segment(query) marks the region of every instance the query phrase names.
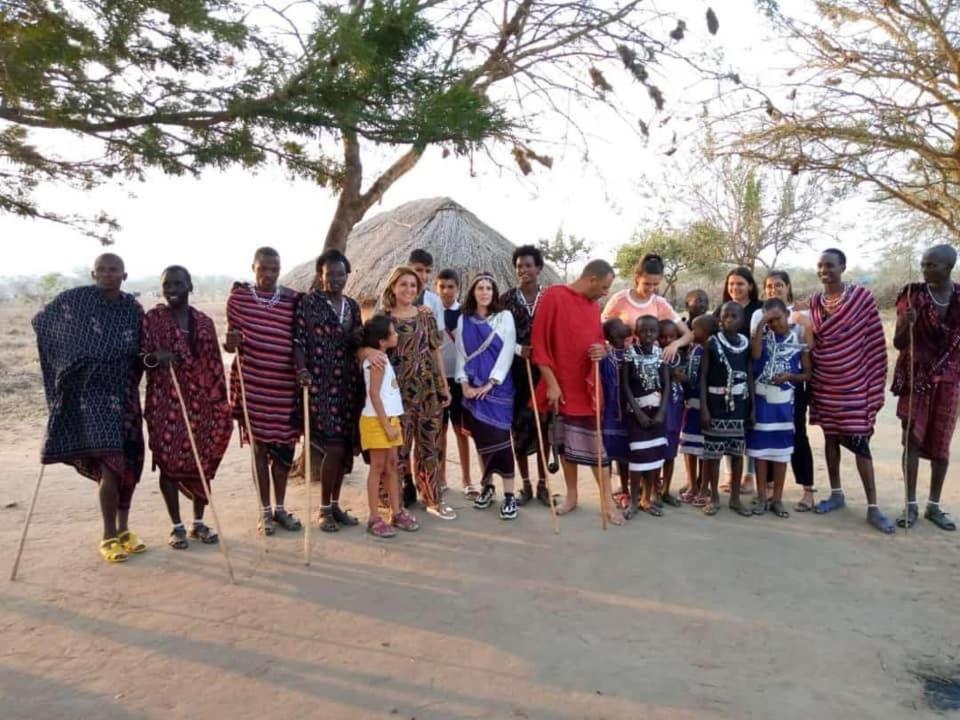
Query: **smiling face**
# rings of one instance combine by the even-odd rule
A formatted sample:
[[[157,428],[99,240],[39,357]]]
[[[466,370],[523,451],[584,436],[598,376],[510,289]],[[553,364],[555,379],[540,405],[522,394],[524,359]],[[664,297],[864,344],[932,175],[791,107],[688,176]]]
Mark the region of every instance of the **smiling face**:
[[[649,350],[657,341],[659,334],[659,324],[655,317],[649,316],[643,316],[637,319],[635,330],[635,335],[639,343],[645,350]]]
[[[407,307],[413,305],[419,293],[419,286],[417,277],[406,272],[396,280],[391,288],[396,298],[398,307]]]
[[[281,268],[279,256],[271,255],[258,255],[255,259],[252,268],[254,273],[256,288],[264,292],[272,292],[276,290]]]
[[[493,300],[493,286],[490,280],[483,279],[478,281],[474,286],[473,293],[476,303],[478,311],[482,311],[483,314],[486,314]]]
[[[178,267],[165,271],[161,278],[161,287],[163,296],[167,303],[172,308],[181,308],[187,305],[189,301],[189,294],[193,291],[192,283],[187,273]]]
[[[726,289],[731,300],[745,306],[749,302],[750,290],[750,283],[744,278],[736,274],[730,274],[727,279],[726,284]]]
[[[766,278],[764,285],[764,292],[767,299],[776,298],[781,300],[785,303],[789,303],[790,287],[780,276],[771,276]]]
[[[743,310],[740,304],[735,301],[731,301],[723,304],[720,315],[720,327],[726,333],[732,334],[737,333],[742,323],[743,315]]]
[[[348,276],[344,263],[341,261],[334,261],[332,262],[326,262],[321,269],[320,277],[321,283],[321,287],[329,293],[336,296],[342,293],[345,287]]]
[[[824,252],[819,258],[817,264],[817,274],[822,284],[827,287],[839,285],[842,281],[842,277],[845,267],[839,256],[832,252]]]
[[[516,258],[515,270],[518,281],[521,285],[525,285],[530,286],[538,283],[541,269],[537,267],[534,256],[529,255],[522,255]]]
[[[98,288],[104,292],[110,294],[118,293],[123,283],[127,278],[123,261],[120,257],[112,253],[105,253],[96,258],[91,276]]]
[[[646,300],[650,298],[658,292],[662,280],[662,276],[658,274],[653,274],[644,272],[636,276],[635,281],[635,291],[641,299]]]

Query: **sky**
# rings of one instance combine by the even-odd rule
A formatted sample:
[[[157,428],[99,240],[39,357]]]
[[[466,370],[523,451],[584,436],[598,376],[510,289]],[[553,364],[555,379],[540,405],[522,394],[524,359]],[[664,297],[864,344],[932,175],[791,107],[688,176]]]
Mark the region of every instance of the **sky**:
[[[337,200],[330,191],[303,181],[289,181],[278,167],[267,167],[254,174],[237,169],[205,173],[198,179],[151,174],[146,181],[100,189],[84,194],[49,188],[40,196],[85,212],[107,211],[123,225],[111,250],[123,256],[131,278],[147,278],[171,264],[184,264],[196,275],[248,276],[253,249],[266,243],[279,249],[286,269],[318,255]],[[639,176],[664,164],[662,132],[645,145],[637,134],[615,118],[599,116],[589,143],[590,159],[584,162],[580,146],[547,148],[556,161],[552,170],[538,169],[532,177],[522,178],[510,166],[505,169],[483,158],[442,158],[439,148],[430,148],[415,169],[396,183],[366,217],[421,197],[450,196],[517,245],[552,236],[558,228],[588,240],[596,257],[613,258],[616,248],[628,241],[635,228],[651,221],[653,211],[639,192]],[[73,230],[48,223],[0,215],[0,231],[8,261],[0,275],[29,275],[56,272],[72,275],[88,267],[103,247]],[[747,72],[761,72],[784,62],[781,44],[769,38],[770,31],[749,0],[716,0],[712,4],[720,18],[720,31],[715,42],[724,51],[726,63]],[[696,83],[693,77],[672,75],[674,87],[664,87],[668,99],[690,93]],[[365,156],[367,176],[390,160],[391,152]],[[814,262],[814,250],[785,261],[806,264]],[[494,152],[505,165],[510,164],[509,148],[501,147]],[[564,128],[550,127],[549,136],[561,135]],[[680,144],[695,142],[681,133]]]

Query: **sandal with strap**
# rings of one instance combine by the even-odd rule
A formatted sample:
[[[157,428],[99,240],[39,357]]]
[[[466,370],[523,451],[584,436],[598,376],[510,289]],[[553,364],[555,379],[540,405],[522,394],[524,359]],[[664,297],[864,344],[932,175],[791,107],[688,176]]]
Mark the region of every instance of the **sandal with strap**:
[[[718,505],[711,501],[709,501],[702,509],[703,514],[709,516],[715,516],[718,512],[719,508]]]
[[[519,493],[515,497],[516,505],[522,507],[529,503],[534,497],[532,484],[528,483],[524,483]]]
[[[319,513],[318,520],[320,530],[324,532],[337,532],[340,528],[333,516],[333,513],[328,509],[321,509]]]
[[[219,540],[218,534],[205,524],[201,522],[200,524],[194,523],[192,526],[188,534],[190,538],[198,539],[204,544],[217,544]]]
[[[768,505],[768,510],[774,515],[779,518],[787,518],[791,514],[785,508],[781,500],[773,500]]]
[[[271,536],[275,534],[275,526],[273,514],[269,510],[265,510],[262,514],[258,523],[258,533],[267,536]]]
[[[943,530],[948,531],[956,531],[956,523],[949,514],[938,506],[928,505],[924,513],[924,518],[929,520]]]
[[[145,552],[148,549],[146,545],[136,533],[128,529],[119,534],[118,539],[126,552],[130,554],[137,554]]]
[[[732,501],[728,503],[729,509],[737,513],[743,517],[750,517],[754,514],[752,509],[745,507],[739,502],[734,502]]]
[[[288,531],[298,531],[302,529],[302,524],[300,520],[296,518],[293,514],[281,509],[274,512],[272,520],[279,526]]]
[[[814,511],[817,514],[824,514],[845,507],[845,498],[843,493],[831,492],[830,496],[816,504]]]
[[[404,509],[393,516],[391,524],[398,529],[409,532],[414,532],[420,529],[419,523],[414,516]]]
[[[349,514],[349,512],[342,509],[335,503],[332,507],[332,516],[337,523],[343,526],[355,526],[359,524],[359,520],[355,517]]]
[[[174,527],[171,532],[168,540],[168,544],[172,549],[181,550],[186,549],[190,546],[187,540],[187,533],[185,528],[181,526],[182,527]]]
[[[654,517],[663,517],[663,512],[655,503],[651,503],[645,506],[642,503],[639,508],[644,512]]]
[[[537,485],[535,497],[544,507],[551,507],[551,498],[545,482],[541,480]]]
[[[885,534],[895,534],[895,525],[886,516],[882,514],[876,506],[868,506],[867,521],[873,527]]]
[[[667,505],[673,507],[680,507],[680,501],[675,497],[668,492],[664,492],[660,497],[662,504]]]
[[[374,520],[369,521],[367,525],[367,532],[378,538],[383,539],[392,538],[396,536],[396,531],[381,518],[379,517]]]
[[[113,537],[100,542],[99,547],[99,551],[103,559],[110,563],[120,563],[124,562],[128,559],[128,555],[117,537]]]
[[[896,521],[897,527],[909,529],[915,525],[919,517],[919,510],[916,502],[909,502],[909,518],[907,514],[907,510],[902,511]]]

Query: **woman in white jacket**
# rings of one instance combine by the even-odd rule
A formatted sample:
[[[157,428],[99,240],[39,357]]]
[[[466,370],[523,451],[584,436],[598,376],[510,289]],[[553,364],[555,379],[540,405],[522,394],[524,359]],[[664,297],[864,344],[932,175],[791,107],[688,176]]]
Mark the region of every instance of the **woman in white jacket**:
[[[455,334],[457,357],[455,380],[460,383],[463,390],[463,430],[473,437],[483,468],[482,491],[473,503],[476,508],[483,509],[492,505],[495,495],[492,475],[500,475],[504,488],[504,498],[500,507],[500,517],[506,521],[517,518],[517,506],[514,494],[514,476],[515,468],[510,433],[513,417],[513,406],[515,391],[510,372],[516,344],[515,324],[511,313],[503,309],[495,280],[489,273],[482,273],[474,278],[467,291]]]

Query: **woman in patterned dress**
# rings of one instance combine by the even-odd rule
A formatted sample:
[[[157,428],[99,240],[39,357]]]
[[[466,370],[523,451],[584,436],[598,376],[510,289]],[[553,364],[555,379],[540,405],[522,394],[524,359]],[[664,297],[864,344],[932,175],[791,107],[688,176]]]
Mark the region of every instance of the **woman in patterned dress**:
[[[441,500],[442,409],[451,403],[440,350],[442,339],[435,317],[429,312],[421,312],[414,303],[422,290],[421,280],[411,268],[401,265],[391,273],[383,291],[380,304],[383,312],[393,318],[399,339],[397,347],[391,350],[388,356],[393,364],[402,395],[405,412],[402,418],[403,445],[399,454],[399,471],[402,477],[411,474],[411,452],[415,452],[416,486],[428,513],[445,520],[456,519],[456,512]]]
[[[357,302],[342,293],[351,269],[349,261],[340,251],[330,250],[319,256],[316,263],[316,277],[313,289],[301,297],[295,311],[294,334],[294,359],[300,384],[309,386],[310,404],[311,447],[323,458],[311,470],[315,480],[318,476],[321,483],[320,529],[327,532],[335,532],[342,526],[357,526],[358,520],[340,507],[339,501],[344,475],[351,471],[353,457],[359,450],[358,421],[364,398],[363,384],[356,355],[362,333],[361,313]]]

